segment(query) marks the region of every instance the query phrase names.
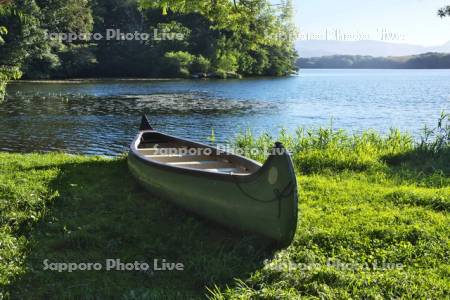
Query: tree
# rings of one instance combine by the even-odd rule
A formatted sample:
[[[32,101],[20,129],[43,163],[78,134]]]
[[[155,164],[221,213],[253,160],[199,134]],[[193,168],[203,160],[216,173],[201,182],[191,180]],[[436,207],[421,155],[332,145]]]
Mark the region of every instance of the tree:
[[[0,103],[4,98],[4,96],[7,82],[9,81],[9,77],[7,72],[0,67]],[[3,38],[7,33],[7,28],[3,26],[0,25],[0,46],[4,44],[5,42]],[[7,7],[1,6],[0,7],[0,16],[4,14],[5,14],[6,8]]]
[[[47,39],[43,42],[51,49],[45,55],[35,56],[29,59],[24,67],[24,71],[28,77],[36,78],[55,77],[70,77],[79,76],[86,69],[95,63],[95,58],[92,52],[89,42],[79,40],[73,41],[51,40]],[[39,19],[41,28],[48,33],[61,33],[88,34],[92,32],[93,28],[93,17],[90,2],[86,0],[35,0],[40,9]]]
[[[108,39],[104,38],[98,41],[95,41],[96,45],[93,51],[98,62],[92,70],[92,75],[104,77],[124,77],[122,76],[142,77],[150,75],[149,66],[154,66],[154,60],[161,59],[164,53],[153,55],[151,47],[147,46],[144,42],[135,40],[121,40],[116,38]],[[92,8],[94,20],[94,28],[93,32],[105,34],[108,29],[123,33],[132,32],[146,32],[143,13],[139,11],[137,1],[135,0],[92,0]]]
[[[18,67],[12,64],[9,64],[7,59],[2,59],[0,62],[0,102],[3,101],[6,91],[6,86],[8,82],[12,79],[18,79],[22,75]],[[0,4],[0,24],[4,24],[6,26],[0,25],[0,58],[3,55],[1,51],[7,42],[6,36],[8,33],[7,27],[10,24],[7,21],[10,16],[15,15],[20,16],[20,14],[14,11],[10,5],[7,3],[5,4]]]
[[[39,21],[40,11],[34,0],[16,0],[9,5],[0,16],[0,23],[8,29],[8,33],[4,38],[4,42],[0,47],[0,65],[17,67],[22,68],[28,58],[42,55],[50,49],[45,42],[43,29],[40,26],[40,19]]]
[[[450,5],[448,6],[447,6],[443,8],[438,11],[438,15],[442,18],[448,16],[450,16]]]
[[[18,68],[16,67],[10,67],[0,66],[0,101],[1,103],[4,99],[6,91],[6,86],[9,81],[13,79],[18,79],[20,78],[22,74]]]
[[[9,70],[16,68],[23,71],[25,78],[62,78],[98,76],[111,77],[187,76],[191,74],[212,73],[220,77],[238,77],[242,75],[273,75],[280,76],[288,74],[294,69],[296,54],[293,46],[295,29],[292,20],[293,15],[292,0],[282,0],[280,5],[275,6],[268,0],[63,0],[16,0],[0,7],[0,65]],[[84,35],[94,33],[103,34],[103,38],[89,41],[50,39],[45,33]],[[106,39],[106,32],[111,29],[125,33],[148,33],[151,40],[141,40],[120,38]],[[151,39],[157,33],[180,34],[183,39]]]
[[[209,29],[218,33],[214,48],[214,53],[207,57],[211,62],[211,68],[219,73],[236,72],[245,75],[285,75],[294,70],[296,55],[294,47],[295,28],[292,21],[293,13],[292,0],[285,0],[276,8],[267,0],[243,0],[239,1],[223,0],[140,0],[141,9],[160,9],[163,15],[167,16],[181,14],[199,14],[207,19],[211,24]]]

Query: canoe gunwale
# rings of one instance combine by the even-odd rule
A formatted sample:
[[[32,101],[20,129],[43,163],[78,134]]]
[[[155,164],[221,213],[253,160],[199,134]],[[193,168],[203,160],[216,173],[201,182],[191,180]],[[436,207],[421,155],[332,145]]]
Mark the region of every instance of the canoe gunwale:
[[[186,175],[193,176],[204,177],[232,182],[251,182],[258,179],[261,176],[269,169],[273,155],[269,156],[264,164],[260,164],[260,163],[242,156],[229,153],[208,145],[170,135],[154,130],[143,130],[145,131],[140,131],[133,141],[130,148],[129,155],[132,155],[142,163],[152,167],[154,167],[165,170],[169,172],[175,172]],[[248,174],[232,174],[196,169],[182,167],[170,165],[147,158],[139,152],[138,146],[141,138],[144,133],[156,133],[181,142],[187,142],[198,147],[205,148],[209,148],[216,151],[220,151],[225,155],[233,156],[252,163],[260,167],[259,169],[252,173]]]

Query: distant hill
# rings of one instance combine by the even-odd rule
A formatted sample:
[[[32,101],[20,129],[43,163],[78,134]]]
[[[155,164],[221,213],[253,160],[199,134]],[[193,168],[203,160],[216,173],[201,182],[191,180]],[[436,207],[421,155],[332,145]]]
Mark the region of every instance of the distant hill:
[[[322,40],[310,40],[306,41],[299,41],[295,44],[300,57],[315,57],[335,55],[358,55],[379,57],[400,56],[416,55],[429,52],[450,53],[450,41],[443,45],[432,47],[427,47],[416,45],[403,44],[364,40],[362,41],[344,41]]]
[[[327,68],[360,69],[450,69],[450,54],[442,53],[425,53],[425,54],[395,57],[378,57],[354,55],[337,55],[308,58],[300,58],[297,62],[297,66],[300,68]]]

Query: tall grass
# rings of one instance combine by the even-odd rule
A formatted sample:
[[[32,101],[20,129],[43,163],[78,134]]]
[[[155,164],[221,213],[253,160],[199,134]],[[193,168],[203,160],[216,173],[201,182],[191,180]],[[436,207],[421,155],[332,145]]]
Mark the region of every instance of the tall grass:
[[[413,139],[408,135],[400,133],[398,130],[391,130],[388,136],[384,137],[377,133],[371,131],[360,134],[348,135],[344,130],[334,130],[330,128],[308,129],[298,128],[294,135],[290,135],[284,130],[281,131],[279,137],[275,138],[267,134],[255,138],[250,131],[237,135],[235,143],[238,148],[243,149],[247,156],[259,161],[263,161],[266,155],[263,150],[269,148],[274,144],[275,140],[281,141],[291,153],[295,166],[300,170],[307,173],[320,171],[326,169],[330,169],[337,171],[346,169],[362,171],[382,167],[380,163],[380,157],[396,155],[410,151],[414,148]],[[259,150],[256,156],[256,151],[250,151],[255,148]]]
[[[448,159],[450,135],[449,114],[442,113],[435,128],[425,128],[419,142],[414,141],[413,137],[396,129],[391,129],[388,134],[384,136],[374,131],[366,131],[360,134],[349,134],[343,130],[336,130],[331,127],[327,128],[311,129],[298,128],[293,135],[288,134],[286,130],[282,130],[277,138],[266,133],[256,137],[248,130],[237,135],[233,144],[244,152],[247,157],[263,162],[267,155],[264,150],[269,149],[277,141],[282,142],[291,154],[296,168],[305,173],[312,173],[326,170],[341,171],[345,170],[360,171],[374,171],[386,168],[386,160],[393,164],[410,160],[418,160],[414,163],[422,164],[425,157],[435,160]]]
[[[420,142],[416,147],[423,152],[435,154],[440,154],[446,151],[449,151],[450,139],[450,113],[442,112],[438,120],[436,127],[432,128],[424,127]]]

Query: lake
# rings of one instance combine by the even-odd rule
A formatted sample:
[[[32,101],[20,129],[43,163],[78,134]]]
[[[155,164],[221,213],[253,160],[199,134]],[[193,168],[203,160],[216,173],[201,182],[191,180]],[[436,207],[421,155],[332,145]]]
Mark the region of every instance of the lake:
[[[234,80],[142,80],[50,83],[20,82],[9,84],[7,98],[0,105],[0,151],[30,152],[35,151],[62,151],[73,153],[116,155],[124,152],[136,133],[142,113],[147,113],[155,129],[206,143],[214,128],[216,140],[222,143],[230,140],[238,133],[249,128],[256,134],[267,132],[274,135],[283,127],[292,132],[299,127],[311,128],[330,125],[353,133],[372,128],[386,134],[391,127],[398,128],[417,137],[425,124],[433,127],[442,110],[450,111],[450,70],[314,70],[308,69],[293,77]]]

